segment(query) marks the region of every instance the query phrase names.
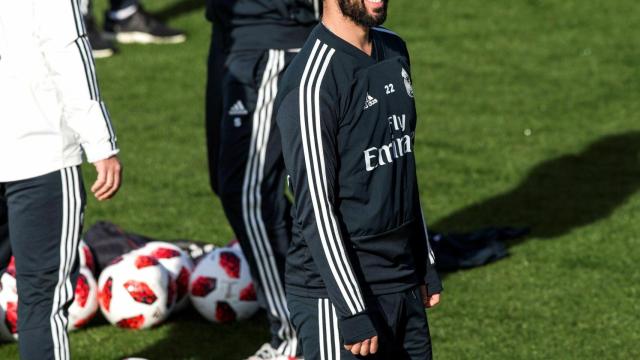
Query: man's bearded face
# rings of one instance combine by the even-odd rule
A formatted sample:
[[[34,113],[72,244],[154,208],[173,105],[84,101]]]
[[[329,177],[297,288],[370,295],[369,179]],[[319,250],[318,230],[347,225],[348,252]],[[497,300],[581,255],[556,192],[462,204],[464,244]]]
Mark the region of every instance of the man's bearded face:
[[[367,27],[372,27],[381,25],[386,20],[388,0],[338,0],[340,8],[343,14],[359,25]]]

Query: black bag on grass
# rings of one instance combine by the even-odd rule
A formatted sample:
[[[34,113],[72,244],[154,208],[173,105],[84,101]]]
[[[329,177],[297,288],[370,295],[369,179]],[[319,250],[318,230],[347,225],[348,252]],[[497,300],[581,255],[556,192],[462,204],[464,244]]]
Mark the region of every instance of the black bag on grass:
[[[99,221],[89,228],[84,237],[84,241],[88,245],[92,252],[96,261],[96,270],[98,274],[116,258],[135,249],[142,247],[147,243],[155,240],[144,236],[127,232],[118,226],[110,222],[104,221]]]
[[[106,221],[99,221],[89,228],[84,237],[84,241],[88,245],[92,252],[96,261],[96,270],[98,274],[116,258],[125,254],[131,251],[142,247],[149,242],[154,241],[162,241],[139,234],[128,232],[113,223]],[[214,249],[215,245],[199,241],[181,239],[177,240],[169,241],[188,253],[195,263],[203,255]]]
[[[512,240],[523,237],[529,233],[529,228],[495,227],[491,227],[466,233],[453,233],[445,234],[434,232],[429,232],[431,243],[436,259],[436,266],[439,271],[447,272],[476,267],[485,265],[508,256],[508,251],[504,243],[506,241]]]

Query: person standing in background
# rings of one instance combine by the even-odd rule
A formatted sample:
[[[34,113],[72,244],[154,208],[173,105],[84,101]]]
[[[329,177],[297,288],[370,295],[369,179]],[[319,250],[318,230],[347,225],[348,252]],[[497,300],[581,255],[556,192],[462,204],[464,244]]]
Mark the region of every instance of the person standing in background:
[[[89,0],[79,0],[80,4],[80,8],[84,19],[87,31],[87,36],[90,44],[94,58],[107,58],[112,56],[118,51],[114,41],[105,37],[102,31],[100,31],[95,19],[93,7],[93,1]]]
[[[403,40],[391,31],[379,27],[386,18],[388,0],[325,0],[322,21],[312,32],[304,46],[283,77],[275,107],[277,123],[282,138],[283,152],[290,189],[294,197],[292,243],[288,253],[285,281],[291,320],[298,332],[306,360],[331,359],[360,359],[374,353],[377,359],[399,359],[424,360],[432,358],[430,337],[425,310],[439,303],[442,285],[435,268],[435,259],[430,247],[419,196],[414,145],[417,119],[408,50]]]
[[[147,12],[137,0],[110,0],[110,8],[105,14],[104,33],[99,30],[93,15],[93,4],[91,0],[79,0],[82,13],[86,23],[89,40],[95,57],[100,58],[111,57],[116,51],[115,41],[122,43],[159,44],[171,44],[182,43],[187,39],[184,32],[169,26]]]
[[[296,334],[291,325],[284,292],[283,279],[285,257],[290,241],[290,204],[284,194],[284,165],[282,161],[280,141],[273,118],[273,102],[278,91],[279,78],[304,42],[311,29],[318,21],[320,10],[320,0],[208,0],[207,5],[207,18],[214,23],[209,57],[206,99],[206,128],[210,181],[213,190],[220,198],[228,219],[248,260],[261,306],[266,309],[270,322],[272,339],[248,359],[291,359],[301,353]]]
[[[106,107],[102,101],[94,70],[94,65],[78,2],[57,0],[21,0],[0,2],[0,271],[6,270],[12,253],[15,258],[17,286],[19,298],[18,311],[19,352],[21,359],[69,359],[68,323],[67,310],[73,300],[78,268],[76,256],[83,219],[85,196],[80,168],[83,153],[96,168],[98,177],[91,190],[99,201],[110,199],[120,187],[121,173],[116,137]]]
[[[110,9],[105,14],[105,20],[104,29],[107,37],[116,39],[119,43],[162,44],[174,44],[186,41],[186,36],[183,31],[171,28],[147,12],[145,10],[138,0],[110,0]]]

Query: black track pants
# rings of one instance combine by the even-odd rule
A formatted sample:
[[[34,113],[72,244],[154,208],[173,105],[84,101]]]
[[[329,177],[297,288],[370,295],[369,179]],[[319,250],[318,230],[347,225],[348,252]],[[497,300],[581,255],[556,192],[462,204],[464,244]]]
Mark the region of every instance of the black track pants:
[[[418,287],[404,292],[366,297],[365,302],[379,337],[379,348],[376,355],[370,355],[361,359],[379,360],[432,360],[431,342],[425,310],[421,300]],[[292,321],[297,330],[304,352],[304,360],[343,360],[360,359],[345,349],[334,306],[325,298],[308,298],[288,294],[288,302]]]
[[[290,240],[289,202],[284,195],[285,171],[281,151],[280,139],[273,114],[273,105],[277,92],[279,78],[295,54],[284,50],[249,51],[227,54],[223,72],[219,70],[220,60],[214,56],[215,46],[213,45],[210,53],[207,105],[207,139],[212,188],[219,195],[226,215],[237,237],[250,266],[260,304],[267,312],[270,321],[272,338],[271,345],[284,355],[292,356],[299,352],[295,331],[290,323],[283,283],[285,258]],[[221,104],[215,104],[221,99]]]
[[[18,289],[18,317],[19,351],[21,359],[70,359],[69,346],[66,328],[68,320],[66,311],[73,300],[77,272],[76,255],[82,224],[85,196],[81,175],[78,167],[72,167],[30,179],[0,184],[0,267],[3,271],[7,266],[11,255],[15,255],[17,285]]]
[[[223,113],[223,86],[222,82],[225,74],[225,68],[226,54],[222,46],[223,40],[222,31],[213,28],[212,32],[207,67],[206,99],[205,100],[205,124],[208,166],[210,178],[210,186],[215,194],[219,195],[218,174],[218,161],[220,154],[220,129]]]

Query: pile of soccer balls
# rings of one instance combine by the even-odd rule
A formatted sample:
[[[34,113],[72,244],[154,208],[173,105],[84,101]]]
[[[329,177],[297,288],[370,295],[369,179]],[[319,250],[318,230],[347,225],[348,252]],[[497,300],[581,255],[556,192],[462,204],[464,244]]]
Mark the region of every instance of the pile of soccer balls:
[[[122,328],[143,329],[158,325],[168,318],[171,313],[185,309],[189,303],[208,320],[219,323],[226,323],[251,317],[259,309],[247,262],[237,244],[216,248],[200,257],[196,264],[186,252],[174,244],[166,242],[152,242],[115,259],[101,272],[97,282],[95,261],[90,248],[81,240],[79,251],[80,270],[76,284],[74,301],[70,307],[68,329],[73,330],[83,327],[96,315],[98,308],[110,323]],[[13,261],[0,279],[0,340],[17,340],[17,296],[15,268]]]
[[[98,309],[98,290],[95,277],[95,264],[93,256],[89,248],[82,240],[79,246],[79,255],[80,268],[75,289],[75,298],[69,309],[69,320],[67,326],[68,330],[73,331],[86,325],[95,315]],[[11,257],[10,263],[5,271],[0,278],[0,320],[0,340],[9,341],[14,341],[18,339],[17,324],[18,315],[17,311],[18,307],[18,299],[16,275],[15,260]]]

